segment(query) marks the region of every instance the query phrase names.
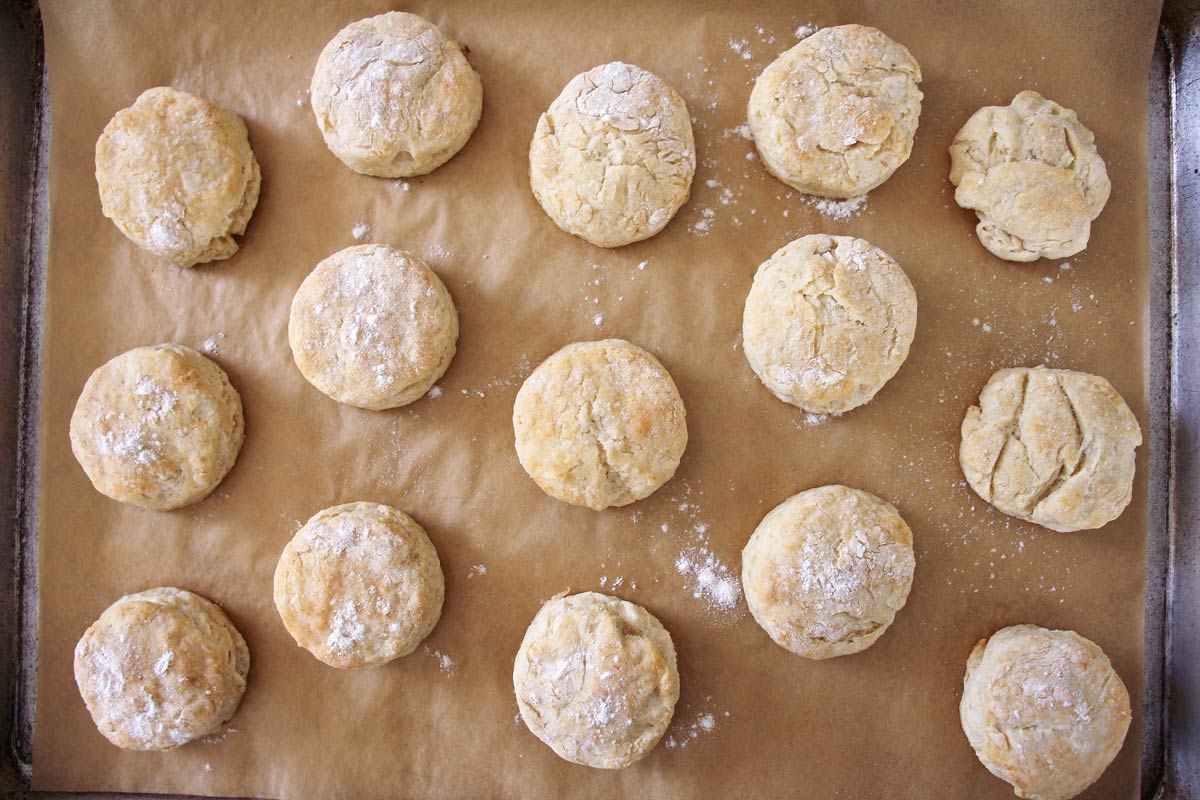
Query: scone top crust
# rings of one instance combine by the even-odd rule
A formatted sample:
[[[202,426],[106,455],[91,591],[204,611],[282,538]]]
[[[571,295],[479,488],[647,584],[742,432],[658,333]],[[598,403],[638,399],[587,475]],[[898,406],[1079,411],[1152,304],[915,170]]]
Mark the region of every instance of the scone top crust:
[[[477,125],[482,109],[482,83],[464,55],[461,45],[427,20],[409,13],[392,12],[350,23],[329,41],[318,58],[311,83],[310,104],[328,148],[355,172],[388,178],[424,175],[445,163],[465,145]]]
[[[792,652],[813,660],[857,653],[873,644],[891,624],[898,610],[905,605],[915,570],[912,532],[893,506],[867,492],[836,484],[804,491],[781,503],[764,518],[743,550],[742,580],[747,602],[754,617],[775,642]]]
[[[606,595],[590,592],[553,598],[542,607],[527,630],[516,658],[513,679],[520,713],[529,730],[567,761],[598,768],[615,769],[629,766],[647,755],[669,726],[680,691],[673,640],[661,623],[641,606]]]
[[[375,666],[408,654],[433,630],[440,616],[444,598],[444,579],[437,553],[425,530],[405,513],[383,504],[359,502],[330,507],[314,515],[283,549],[274,577],[274,601],[283,623],[296,642],[325,664],[342,669]]]
[[[1006,369],[994,374],[980,394],[979,405],[969,408],[961,426],[960,464],[971,488],[1000,511],[1063,532],[1098,528],[1117,518],[1131,501],[1136,449],[1143,441],[1136,417],[1114,387],[1105,378],[1080,372],[1040,367]]]
[[[995,255],[1006,260],[1026,262],[1042,258],[1063,258],[1082,251],[1089,241],[1091,221],[1099,215],[1107,201],[1111,187],[1104,162],[1097,152],[1093,133],[1080,122],[1075,112],[1031,90],[1019,93],[1009,106],[987,106],[977,111],[958,132],[950,149],[951,162],[950,181],[956,186],[955,199],[961,207],[975,210],[979,219],[977,234],[982,244]]]
[[[183,267],[231,257],[239,248],[232,236],[244,233],[258,199],[262,175],[249,143],[246,125],[238,115],[189,93],[168,87],[157,87],[143,92],[131,107],[119,111],[109,122],[96,144],[95,160],[102,210],[127,237],[143,249]]]
[[[351,246],[324,259],[302,283],[293,300],[287,333],[296,365],[311,384],[338,402],[373,410],[398,407],[419,399],[445,372],[454,356],[459,329],[457,312],[450,294],[438,276],[416,255],[380,244]]]
[[[842,413],[867,402],[895,375],[906,358],[915,333],[917,313],[917,295],[900,265],[884,252],[863,239],[814,233],[785,245],[758,268],[743,311],[744,354],[763,384],[780,399],[816,414]]]
[[[673,379],[659,361],[644,350],[622,339],[568,344],[540,364],[521,386],[514,403],[513,422],[517,453],[523,468],[546,493],[559,500],[597,510],[625,505],[649,495],[673,476],[687,444],[686,412]]]
[[[575,76],[539,119],[530,149],[530,176],[533,192],[545,211],[560,228],[600,247],[615,247],[645,239],[661,231],[689,196],[696,163],[694,139],[688,110],[682,97],[660,77],[640,67],[614,61]]]
[[[960,709],[962,727],[982,763],[997,776],[1013,785],[1018,796],[1032,800],[1069,800],[1097,780],[1120,749],[1131,721],[1130,699],[1125,686],[1100,647],[1071,631],[1048,630],[1030,624],[1004,628],[976,645],[968,660]]]
[[[114,499],[154,510],[170,510],[202,500],[215,488],[234,464],[244,439],[244,421],[240,397],[221,368],[200,353],[180,345],[164,344],[133,349],[116,357],[94,371],[85,384],[70,421],[70,440],[74,455],[97,490]]]
[[[848,198],[867,192],[884,182],[910,155],[923,97],[920,91],[921,69],[908,50],[875,28],[858,25],[845,25],[821,29],[776,58],[757,78],[748,105],[748,121],[757,149],[769,171],[781,181],[803,192],[832,198]]]
[[[170,587],[161,587],[123,597],[108,608],[86,631],[75,648],[74,673],[81,695],[100,732],[118,747],[133,750],[167,750],[214,732],[235,713],[245,688],[251,658],[245,641],[221,608],[194,593]]]

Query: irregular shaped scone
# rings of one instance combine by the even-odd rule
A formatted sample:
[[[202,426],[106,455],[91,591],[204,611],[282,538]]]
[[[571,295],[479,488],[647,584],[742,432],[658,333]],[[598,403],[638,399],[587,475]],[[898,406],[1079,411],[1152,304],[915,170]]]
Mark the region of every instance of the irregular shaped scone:
[[[909,157],[921,110],[921,69],[908,50],[875,28],[858,25],[845,25],[821,29],[779,56],[758,76],[749,100],[748,121],[759,155],[773,176],[802,192],[833,198],[850,198],[867,192],[885,182]]]
[[[539,119],[530,148],[530,179],[534,196],[554,222],[564,230],[600,247],[616,247],[649,238],[662,230],[688,198],[696,164],[694,139],[688,110],[682,97],[661,78],[639,67],[614,61],[575,76]]]
[[[912,532],[893,506],[869,493],[837,484],[803,491],[778,505],[762,520],[743,550],[742,581],[747,603],[755,619],[777,644],[792,652],[810,659],[823,659],[856,653],[871,646],[891,625],[897,612],[904,606],[911,587],[915,566]]]
[[[544,492],[559,500],[597,510],[625,505],[648,496],[673,476],[687,443],[686,412],[673,379],[655,357],[625,340],[613,339],[569,344],[545,360],[524,382],[514,402],[513,421],[517,454],[524,469]]]
[[[743,348],[750,365],[764,385],[781,400],[816,414],[838,414],[866,403],[894,376],[907,356],[915,333],[917,302],[915,291],[901,267],[889,255],[860,238],[817,234],[805,236],[782,247],[759,267],[745,303],[743,318]]]
[[[986,106],[977,111],[958,132],[950,149],[951,164],[950,181],[956,186],[955,199],[959,206],[976,211],[979,221],[976,230],[981,243],[997,257],[1025,263],[1040,258],[1061,258],[1076,254],[1087,246],[1092,221],[1101,213],[1112,188],[1103,161],[1096,151],[1093,133],[1079,121],[1076,113],[1030,90],[1019,93],[1009,106]]]
[[[446,371],[455,353],[459,327],[457,311],[446,287],[433,271],[416,255],[386,246],[370,244],[349,247],[326,258],[304,280],[293,299],[287,332],[295,363],[306,379],[322,392],[341,403],[372,410],[400,407],[421,398]]]
[[[96,144],[95,163],[103,215],[111,219],[126,237],[143,249],[182,267],[228,258],[239,249],[233,237],[244,233],[257,203],[261,184],[261,171],[250,146],[246,125],[237,114],[188,93],[167,86],[145,90],[131,107],[119,111],[109,122]]]
[[[416,176],[431,172],[454,156],[467,142],[479,121],[482,109],[482,83],[464,56],[462,46],[422,17],[402,12],[392,12],[350,23],[335,35],[321,52],[312,76],[309,102],[328,148],[349,168],[363,174],[388,178]]]
[[[515,659],[513,682],[520,713],[529,730],[565,760],[595,768],[622,769],[644,758],[659,741],[671,722],[680,691],[675,649],[669,633],[655,617],[640,606],[608,595],[590,592],[567,596],[560,595],[547,602],[532,620]]]
[[[80,693],[99,731],[112,743],[127,750],[167,750],[215,732],[234,715],[245,690],[251,656],[243,638],[219,606],[194,593],[171,587],[159,587],[123,597],[111,605],[86,631],[74,650],[74,674]]]
[[[444,598],[444,579],[437,553],[425,530],[404,512],[382,504],[359,502],[330,507],[313,516],[283,549],[274,576],[274,602],[284,624],[297,643],[327,665],[342,669],[375,666],[408,654],[433,630],[440,616]]]
[[[961,725],[981,762],[994,774],[1012,785],[1017,796],[1034,800],[1069,800],[1095,782],[1119,752],[1132,718],[1128,690],[1099,646],[1071,631],[1050,630],[1032,625],[1018,625],[1002,629],[976,645],[968,659],[960,708]]]
[[[979,405],[969,408],[961,426],[960,463],[967,481],[978,495],[1001,511],[1060,532],[1099,528],[1119,516],[1131,500],[1136,448],[1143,442],[1139,424],[1122,397],[1105,378],[1080,372],[1039,367],[1006,369],[994,374],[980,394]]]
[[[173,343],[134,349],[115,357],[94,371],[85,384],[70,420],[70,441],[74,455],[97,490],[115,500],[155,510],[170,510],[197,502],[210,494],[234,465],[244,439],[244,421],[241,400],[222,368],[196,351]]]

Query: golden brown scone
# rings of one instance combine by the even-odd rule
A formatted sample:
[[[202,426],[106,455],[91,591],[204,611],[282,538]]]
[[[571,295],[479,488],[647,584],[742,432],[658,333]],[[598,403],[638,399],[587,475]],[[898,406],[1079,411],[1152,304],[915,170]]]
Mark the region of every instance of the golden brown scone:
[[[915,566],[912,532],[892,505],[864,491],[835,484],[800,492],[777,506],[762,520],[743,550],[742,581],[747,603],[755,619],[779,646],[806,658],[823,659],[856,653],[871,646],[893,622],[896,613],[904,606],[911,587]]]
[[[1080,122],[1075,112],[1029,90],[1018,94],[1009,106],[987,106],[976,112],[958,132],[950,149],[951,162],[950,181],[956,186],[955,199],[959,206],[976,211],[979,221],[976,231],[982,244],[997,257],[1025,263],[1040,258],[1061,258],[1076,254],[1087,246],[1092,221],[1101,213],[1112,189],[1104,163],[1096,149],[1093,133]]]
[[[454,355],[459,328],[457,312],[448,291],[436,274],[416,255],[380,244],[351,246],[324,259],[303,282],[293,299],[287,334],[296,365],[307,380],[337,402],[377,411],[402,406],[421,398],[446,371]]]
[[[1128,690],[1099,646],[1071,631],[1050,630],[1032,625],[1018,625],[1002,629],[976,645],[967,662],[960,712],[962,727],[981,762],[994,774],[1012,785],[1017,796],[1031,800],[1069,800],[1095,782],[1119,752],[1132,718]]]
[[[363,174],[388,178],[406,177],[427,174],[453,157],[467,142],[479,121],[482,109],[482,82],[466,59],[462,46],[427,20],[409,13],[392,12],[354,22],[339,31],[321,52],[313,74],[310,91],[310,104],[328,149],[352,170]]]
[[[544,210],[560,228],[600,247],[616,247],[649,238],[663,229],[688,198],[696,164],[694,139],[688,110],[682,97],[660,77],[634,65],[614,61],[575,76],[539,119],[530,148],[530,177],[533,193]]]
[[[898,262],[863,239],[814,233],[787,244],[759,267],[744,306],[743,337],[745,357],[764,385],[780,399],[814,414],[839,414],[868,402],[894,376],[906,358],[915,333],[917,302],[915,291]]]
[[[659,361],[646,351],[624,340],[611,339],[567,345],[545,360],[524,382],[514,402],[513,421],[517,454],[524,469],[545,492],[558,500],[598,510],[625,505],[648,496],[673,476],[687,443],[686,413],[674,381]]]
[[[748,123],[762,161],[774,177],[803,192],[832,198],[849,198],[868,192],[888,179],[909,157],[921,110],[921,69],[907,49],[876,29],[859,25],[844,25],[818,30],[778,57],[757,78],[748,105]]]
[[[173,343],[133,349],[116,357],[94,371],[85,384],[70,420],[70,440],[74,455],[97,490],[113,499],[154,510],[170,510],[194,503],[209,495],[234,465],[244,439],[244,421],[240,397],[221,368],[197,351]]]
[[[1119,516],[1131,500],[1136,448],[1143,442],[1138,422],[1123,399],[1105,378],[1080,372],[1039,367],[1006,369],[994,374],[980,394],[979,405],[969,408],[962,424],[959,458],[965,477],[975,492],[1002,512],[1063,532],[1099,528]]]
[[[296,642],[325,664],[342,669],[375,666],[408,654],[433,630],[440,616],[444,598],[444,579],[437,553],[425,530],[404,512],[382,504],[359,502],[330,507],[312,516],[282,551],[274,576],[274,601],[283,623]]]
[[[515,660],[513,682],[520,713],[528,729],[565,760],[595,768],[616,769],[627,767],[645,757],[661,738],[671,721],[680,690],[675,649],[669,633],[652,614],[635,604],[593,591],[570,596],[558,595],[545,604],[530,623]]]
[[[219,607],[194,593],[171,587],[159,587],[123,597],[111,605],[87,630],[74,649],[74,676],[84,701],[99,731],[116,746],[131,750],[166,750],[215,732],[234,715],[244,692],[251,658],[244,639]]]
[[[249,144],[246,126],[238,115],[189,93],[168,87],[158,87],[143,92],[132,106],[116,113],[96,143],[96,173],[103,213],[136,245],[181,267],[228,258],[239,249],[233,237],[244,233],[257,203],[261,182],[260,168]]]

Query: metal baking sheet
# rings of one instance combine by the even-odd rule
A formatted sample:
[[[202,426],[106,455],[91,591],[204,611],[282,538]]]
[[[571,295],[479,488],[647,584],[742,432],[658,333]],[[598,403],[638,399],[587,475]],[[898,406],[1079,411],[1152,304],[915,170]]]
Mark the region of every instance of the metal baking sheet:
[[[1151,500],[1146,605],[1145,680],[1142,775],[1144,797],[1183,798],[1200,796],[1200,718],[1191,707],[1200,699],[1193,663],[1200,657],[1200,633],[1193,612],[1200,602],[1200,552],[1192,530],[1200,520],[1200,499],[1192,494],[1200,468],[1197,405],[1200,395],[1200,263],[1200,65],[1200,1],[1182,0],[1166,4],[1161,35],[1150,76],[1152,301],[1149,310],[1152,417],[1149,439]],[[0,180],[5,189],[0,217],[0,238],[4,255],[0,292],[7,312],[0,317],[0,404],[0,481],[6,489],[1,501],[7,523],[0,532],[0,549],[11,568],[0,572],[0,625],[9,635],[0,638],[0,680],[7,689],[0,698],[0,723],[9,744],[0,755],[0,788],[9,796],[31,796],[28,788],[36,655],[36,444],[42,286],[46,256],[46,174],[48,131],[40,25],[35,3],[15,0],[0,5]]]

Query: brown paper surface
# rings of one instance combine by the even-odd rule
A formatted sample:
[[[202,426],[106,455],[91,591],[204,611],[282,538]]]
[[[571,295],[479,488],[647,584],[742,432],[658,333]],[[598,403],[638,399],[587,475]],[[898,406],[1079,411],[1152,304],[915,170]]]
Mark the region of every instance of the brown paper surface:
[[[994,369],[1042,363],[1103,374],[1115,384],[1148,432],[1145,367],[1148,269],[1146,113],[1148,67],[1158,13],[1157,3],[937,2],[686,3],[420,2],[408,6],[464,42],[486,88],[482,122],[463,152],[431,175],[403,182],[354,175],[326,150],[305,100],[312,67],[324,43],[347,22],[390,9],[389,2],[156,2],[43,2],[52,111],[51,244],[42,383],[39,658],[33,782],[37,789],[138,791],[285,798],[378,797],[1012,797],[974,758],[956,715],[965,657],[977,639],[1004,625],[1027,622],[1078,630],[1104,647],[1134,696],[1134,724],[1119,756],[1087,798],[1134,797],[1138,789],[1146,510],[1146,447],[1140,448],[1134,502],[1119,520],[1092,534],[1059,535],[996,513],[965,486],[956,459],[960,419]],[[888,633],[865,654],[808,662],[774,645],[739,603],[733,612],[713,609],[675,562],[705,547],[736,576],[743,544],[767,510],[799,490],[840,481],[892,500],[916,533],[917,570],[911,597]],[[753,78],[808,25],[874,24],[908,47],[923,67],[925,100],[912,158],[852,216],[837,220],[769,176],[738,132]],[[741,309],[757,265],[795,236],[821,231],[862,236],[897,257],[916,287],[921,309],[909,361],[868,406],[822,422],[776,400],[757,382],[740,349]],[[699,162],[691,200],[660,236],[611,252],[560,232],[538,208],[527,183],[527,147],[538,116],[574,73],[617,58],[654,70],[683,94],[694,116]],[[510,421],[512,399],[529,368],[569,341],[624,336],[658,355],[674,376],[687,406],[690,441],[676,477],[646,501],[597,514],[544,496],[517,464]],[[544,599],[566,589],[610,591],[646,606],[671,630],[678,650],[683,694],[667,739],[641,764],[613,773],[562,762],[515,719],[511,664],[526,626]],[[162,514],[117,504],[94,491],[69,451],[68,421],[80,388],[93,368],[128,348],[171,340],[201,349],[210,339],[244,401],[248,437],[234,470],[207,501]],[[201,94],[243,115],[264,176],[262,197],[236,257],[187,271],[138,251],[101,214],[93,172],[93,144],[109,118],[146,88],[164,83]],[[96,733],[72,680],[74,642],[116,597],[155,585],[181,585],[216,600],[231,614],[253,651],[249,691],[221,739],[158,754],[120,752]],[[371,239],[421,253],[448,285],[462,317],[460,347],[437,396],[382,414],[340,406],[307,384],[293,365],[285,334],[290,298],[322,257],[350,244],[356,224],[369,224]],[[338,672],[293,644],[271,604],[271,578],[281,547],[320,508],[357,499],[405,508],[430,531],[447,576],[445,613],[423,649],[382,668]],[[1079,111],[1108,165],[1114,189],[1085,252],[1063,263],[1011,264],[990,256],[974,237],[974,215],[954,205],[946,149],[956,130],[980,104],[1003,104],[1030,87]]]

